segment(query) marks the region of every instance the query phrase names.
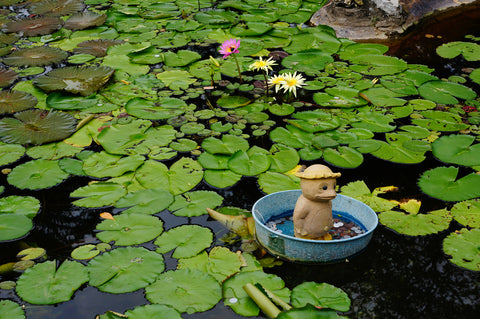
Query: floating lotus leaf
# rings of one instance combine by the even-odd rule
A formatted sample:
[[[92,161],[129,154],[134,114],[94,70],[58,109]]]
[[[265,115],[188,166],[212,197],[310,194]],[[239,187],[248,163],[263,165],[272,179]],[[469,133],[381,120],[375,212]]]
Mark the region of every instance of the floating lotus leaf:
[[[347,294],[341,289],[327,283],[305,282],[293,288],[291,295],[291,302],[293,307],[298,308],[303,307],[309,304],[319,308],[328,308],[340,311],[347,311],[350,309],[351,301]]]
[[[430,110],[419,112],[425,118],[420,118],[412,119],[412,124],[420,126],[433,131],[451,132],[455,131],[459,131],[465,129],[469,127],[469,124],[463,123],[462,119],[459,115],[447,112],[442,111]]]
[[[154,101],[152,101],[141,98],[134,98],[129,101],[128,102],[125,107],[127,113],[138,118],[146,119],[155,120],[167,119],[172,117],[181,115],[186,112],[187,104],[183,100],[176,98],[164,97]]]
[[[30,37],[35,36],[46,35],[51,33],[61,28],[63,24],[63,20],[59,18],[53,17],[37,17],[25,19],[12,21],[5,24],[3,30],[7,33],[19,33],[25,36]]]
[[[83,0],[46,0],[37,2],[30,5],[29,10],[32,14],[40,15],[57,16],[62,16],[72,14],[80,11],[84,9],[85,4],[84,4]]]
[[[33,83],[38,87],[46,91],[58,91],[63,90],[68,92],[85,96],[91,95],[98,91],[110,78],[114,72],[114,69],[103,66],[98,67],[94,66],[83,66],[79,67],[66,67],[53,70],[47,74],[39,77]]]
[[[107,16],[106,14],[98,14],[91,11],[87,11],[85,12],[79,13],[72,15],[65,21],[64,28],[71,30],[80,30],[95,26],[99,26],[103,25],[106,20]]]
[[[69,195],[72,197],[84,197],[74,201],[73,204],[82,207],[100,207],[113,205],[114,203],[126,194],[125,187],[119,184],[110,182],[101,182],[97,183],[93,183],[75,190]]]
[[[382,55],[388,51],[389,47],[385,45],[372,43],[354,43],[344,47],[340,50],[339,55],[340,59],[345,60],[349,60],[357,56],[367,54],[378,54]]]
[[[3,62],[8,65],[15,66],[42,66],[49,65],[54,63],[58,63],[67,58],[68,53],[60,49],[52,47],[43,46],[41,47],[21,48],[14,51],[10,54],[4,58]]]
[[[464,59],[468,61],[476,61],[480,60],[480,45],[476,43],[459,41],[452,42],[446,43],[436,48],[437,54],[444,58],[448,58],[451,59],[456,57],[459,55],[463,55]]]
[[[216,10],[207,11],[197,12],[194,17],[199,23],[206,25],[213,25],[218,26],[227,27],[232,24],[237,22],[237,14],[232,11]]]
[[[289,171],[294,168],[295,168],[298,163],[300,159],[298,154],[296,150],[287,146],[280,144],[274,144],[270,150],[269,158],[271,164],[269,168],[270,171],[280,172],[280,173]]]
[[[461,201],[476,198],[480,196],[480,175],[472,173],[457,179],[458,172],[458,168],[454,167],[436,167],[438,168],[431,169],[423,173],[418,180],[418,185],[423,192],[432,197],[447,201]]]
[[[199,216],[207,213],[206,208],[208,207],[213,209],[221,205],[223,201],[223,197],[215,192],[211,191],[194,191],[175,196],[174,202],[170,205],[168,209],[173,212],[174,215],[179,216],[185,216],[190,217],[195,216]]]
[[[25,319],[25,315],[24,311],[20,305],[10,300],[4,299],[5,300],[0,300],[0,318],[19,319]]]
[[[27,92],[19,91],[0,91],[0,114],[11,113],[19,112],[33,107],[37,104],[37,99],[31,94]]]
[[[114,155],[103,151],[101,152],[95,153],[84,160],[83,166],[83,170],[87,175],[99,178],[120,176],[130,171],[134,171],[141,165],[142,165],[145,159],[143,155],[134,155],[122,157],[121,155]]]
[[[247,151],[240,150],[234,153],[231,157],[228,162],[229,169],[238,174],[248,176],[253,176],[262,173],[267,170],[270,166],[270,159],[266,153],[262,152],[258,152],[253,147]]]
[[[435,157],[442,161],[442,162],[468,166],[480,165],[480,145],[479,143],[472,145],[475,141],[475,137],[470,135],[465,135],[453,135],[443,136],[434,141],[432,145],[432,151]]]
[[[293,126],[297,127],[304,131],[313,133],[323,131],[329,131],[334,129],[340,126],[340,120],[337,116],[318,110],[314,111],[306,111],[294,113],[292,117],[295,118],[286,121]]]
[[[202,142],[201,146],[208,152],[212,154],[223,154],[230,155],[234,153],[239,150],[243,150],[246,151],[249,147],[248,141],[238,136],[227,134],[228,135],[223,135],[221,140],[217,138],[211,137],[207,138]]]
[[[201,55],[195,52],[188,50],[180,50],[176,53],[169,51],[168,51],[163,54],[164,58],[164,61],[165,65],[173,67],[185,66],[194,62],[200,59]]]
[[[373,54],[367,54],[354,57],[350,60],[353,64],[349,67],[354,71],[364,74],[377,76],[382,75],[395,74],[404,71],[407,67],[407,63],[399,58],[389,56]]]
[[[480,202],[477,198],[472,200],[470,200],[457,203],[451,208],[451,213],[454,219],[461,224],[468,227],[475,228],[480,228]]]
[[[65,113],[53,111],[48,112],[43,110],[36,109],[34,110],[29,110],[14,114],[14,118],[3,118],[0,122],[0,139],[5,142],[9,143],[26,144],[35,144],[37,145],[49,142],[65,139],[75,131],[76,121],[73,117]]]
[[[96,249],[96,246],[92,244],[86,244],[88,245],[83,245],[76,248],[71,252],[71,257],[78,260],[85,260],[93,258],[98,255],[100,251]]]
[[[18,188],[23,189],[40,189],[52,187],[62,182],[70,175],[63,171],[59,166],[57,161],[52,161],[41,159],[37,160],[33,160],[19,165],[12,169],[12,170],[7,177],[7,181]]]
[[[3,166],[14,162],[21,158],[25,153],[25,149],[22,145],[16,144],[8,144],[1,142],[0,143],[0,166]]]
[[[182,319],[180,313],[176,310],[166,305],[154,304],[147,304],[149,305],[138,306],[131,310],[127,310],[124,315],[131,319],[157,318],[180,319]]]
[[[6,69],[0,68],[0,87],[3,87],[1,88],[8,86],[14,82],[18,77],[18,74],[14,71],[10,69]]]
[[[421,163],[425,158],[425,153],[428,149],[421,148],[420,150],[414,149],[413,150],[406,147],[405,144],[411,141],[411,138],[407,136],[399,134],[387,134],[387,141],[389,142],[377,141],[380,146],[377,150],[371,152],[371,154],[375,156],[384,160],[391,161],[395,163],[399,163],[412,164]]]
[[[404,94],[397,93],[389,89],[378,87],[374,87],[376,88],[371,88],[366,90],[362,92],[362,95],[366,97],[372,104],[376,106],[388,107],[401,106],[408,102],[407,101],[398,97],[404,96]]]
[[[117,248],[96,257],[90,261],[87,267],[90,277],[90,285],[97,287],[101,291],[111,293],[122,293],[131,292],[147,286],[155,281],[159,275],[164,271],[165,267],[163,256],[155,252],[146,249],[142,247],[126,247],[124,248]]]
[[[124,43],[123,41],[110,39],[100,39],[96,40],[90,40],[84,41],[78,44],[77,48],[73,48],[73,52],[79,54],[89,54],[93,55],[97,57],[104,57],[107,53],[107,49],[112,46]]]
[[[182,225],[169,230],[156,239],[154,243],[158,247],[156,251],[163,254],[173,250],[174,250],[172,257],[177,258],[186,258],[195,256],[205,249],[211,246],[213,239],[213,232],[208,228],[197,225]]]
[[[471,72],[469,76],[471,80],[478,84],[480,84],[480,68],[479,68],[475,69],[475,70]]]
[[[237,183],[241,179],[242,175],[235,173],[230,170],[226,169],[219,169],[221,170],[215,169],[216,170],[210,169],[205,169],[204,176],[205,182],[214,187],[220,188],[224,188],[232,186]]]
[[[188,89],[189,85],[196,81],[188,71],[180,70],[168,70],[170,71],[165,71],[157,74],[157,78],[161,80],[168,87],[173,90],[184,89]]]
[[[314,135],[299,128],[295,126],[291,125],[287,125],[286,128],[280,127],[276,128],[270,132],[270,137],[274,142],[284,144],[291,147],[296,148],[301,148],[310,145]]]
[[[325,89],[325,93],[321,92],[317,92],[313,94],[313,98],[316,103],[322,106],[331,107],[349,108],[354,107],[366,105],[369,102],[359,96],[359,90],[350,87],[342,86],[338,86],[334,87]]]
[[[178,269],[196,269],[204,272],[214,277],[217,281],[222,282],[229,277],[240,271],[240,268],[242,264],[240,260],[239,255],[229,250],[228,248],[216,246],[211,249],[209,253],[205,252],[205,251],[191,258],[183,258],[178,261]]]
[[[171,193],[166,190],[156,189],[145,189],[129,193],[121,198],[114,206],[120,208],[131,207],[121,213],[124,214],[135,213],[142,214],[154,214],[162,211],[168,207],[173,201],[174,197]]]
[[[211,276],[199,270],[185,269],[180,269],[173,271],[169,271],[160,275],[156,281],[145,289],[146,297],[151,303],[159,303],[171,306],[181,312],[193,313],[198,312],[205,311],[212,308],[220,301],[222,293],[222,289],[219,283]]]
[[[442,104],[454,104],[458,103],[458,98],[469,100],[474,99],[477,95],[473,90],[461,84],[439,80],[437,81],[430,81],[423,84],[418,88],[419,93],[423,98]]]
[[[269,194],[280,191],[289,190],[300,189],[300,179],[293,175],[286,175],[281,173],[268,171],[263,173],[258,176],[258,181],[259,185],[263,192]]]
[[[40,209],[40,204],[39,200],[33,197],[27,196],[21,196],[11,195],[11,196],[0,198],[0,215],[7,214],[12,214],[23,215],[27,217],[32,219],[36,216]]]
[[[287,68],[291,68],[297,71],[301,72],[305,72],[320,71],[324,69],[327,64],[334,61],[333,57],[329,54],[319,50],[310,50],[305,52],[296,52],[288,56],[281,61],[282,65]]]
[[[32,304],[53,304],[68,301],[76,290],[84,283],[88,281],[88,274],[84,266],[77,262],[66,260],[57,268],[56,261],[48,261],[37,264],[31,268],[27,269],[20,277],[17,282],[16,291],[19,296],[24,300]]]
[[[407,214],[396,211],[386,211],[379,214],[379,219],[382,224],[402,234],[413,236],[425,235],[437,233],[448,228],[452,219],[451,215],[444,209],[440,210],[432,211],[425,214]]]
[[[473,229],[469,230],[464,228],[459,231],[452,233],[445,238],[443,242],[443,249],[445,253],[452,256],[451,262],[461,267],[475,271],[480,271],[480,249],[478,244],[480,241],[480,229]]]
[[[312,28],[311,32],[306,32],[298,34],[292,36],[290,45],[283,49],[289,53],[293,53],[310,50],[318,50],[328,54],[332,54],[336,53],[339,49],[341,44],[339,40],[333,35],[327,32],[315,29],[314,31]]]
[[[362,128],[367,129],[373,132],[380,133],[384,133],[392,131],[397,127],[391,124],[393,119],[386,115],[376,112],[367,111],[369,112],[363,112],[358,114],[357,119],[360,121],[351,123],[354,128]]]
[[[336,148],[326,148],[323,152],[323,157],[326,162],[331,164],[335,166],[346,168],[355,168],[361,165],[364,159],[362,154],[358,151],[352,148],[345,146],[339,146]]]
[[[0,233],[0,242],[5,241],[18,239],[28,234],[28,233],[33,227],[33,223],[31,219],[23,215],[11,214],[0,214],[0,229],[2,230]]]
[[[286,285],[281,278],[273,274],[268,274],[261,271],[250,271],[248,272],[241,272],[226,280],[223,286],[223,300],[225,305],[229,306],[238,314],[244,316],[258,316],[260,311],[259,307],[256,304],[248,295],[243,288],[245,284],[250,283],[254,285],[258,283],[265,288],[271,291],[284,301],[288,303],[290,298],[290,290],[284,286]]]
[[[106,243],[115,242],[115,245],[124,246],[137,245],[152,240],[160,235],[163,231],[163,222],[157,217],[144,214],[123,214],[115,216],[114,219],[107,219],[98,224],[96,228],[99,232],[95,234],[97,238]]]
[[[349,196],[361,201],[372,208],[376,212],[381,212],[390,210],[397,205],[397,203],[377,196],[379,194],[384,193],[384,191],[380,191],[376,188],[372,193],[366,184],[362,181],[354,181],[356,182],[351,182],[346,185],[341,187],[341,193],[344,195]]]

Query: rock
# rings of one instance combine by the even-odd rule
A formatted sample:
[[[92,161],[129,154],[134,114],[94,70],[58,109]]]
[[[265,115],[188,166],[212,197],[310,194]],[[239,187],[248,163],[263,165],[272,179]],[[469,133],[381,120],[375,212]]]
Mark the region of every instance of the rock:
[[[332,27],[336,32],[338,37],[348,38],[356,41],[379,40],[385,40],[402,34],[411,26],[417,23],[424,18],[438,12],[473,3],[480,3],[480,0],[433,0],[429,1],[419,0],[365,0],[361,1],[355,0],[331,0],[328,4],[324,6],[312,16],[310,23],[315,26],[318,25],[326,25]]]

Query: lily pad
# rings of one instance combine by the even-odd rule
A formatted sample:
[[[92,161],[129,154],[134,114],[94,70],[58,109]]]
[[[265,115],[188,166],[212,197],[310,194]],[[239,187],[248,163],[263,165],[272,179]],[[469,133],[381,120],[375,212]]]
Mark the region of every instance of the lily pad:
[[[437,233],[448,228],[452,219],[451,216],[445,208],[441,210],[432,211],[425,214],[406,214],[396,211],[386,211],[379,214],[379,219],[382,224],[394,230],[399,233],[412,236],[427,235]]]
[[[270,159],[267,154],[258,152],[254,152],[251,148],[249,151],[240,150],[234,153],[231,157],[228,162],[229,169],[238,174],[248,176],[252,176],[257,175],[267,170],[270,166]]]
[[[252,271],[248,272],[241,272],[226,280],[223,286],[223,298],[224,304],[230,307],[238,314],[244,316],[258,316],[260,311],[259,307],[256,304],[248,295],[243,288],[245,284],[250,283],[254,285],[258,283],[267,289],[271,291],[281,299],[288,303],[290,298],[290,291],[285,285],[281,278],[273,274],[268,274],[261,271]]]
[[[26,19],[21,19],[8,22],[4,26],[4,32],[9,33],[21,33],[25,36],[29,37],[49,34],[61,28],[63,24],[63,20],[59,18],[55,17],[44,17],[40,16]]]
[[[420,126],[430,130],[435,131],[449,132],[458,131],[468,128],[470,126],[467,124],[462,122],[462,119],[459,115],[447,112],[432,110],[427,110],[420,113],[424,118],[420,118],[412,119],[412,124]]]
[[[33,160],[19,165],[14,168],[7,177],[7,181],[18,188],[23,189],[40,189],[52,187],[64,181],[69,175],[60,168],[57,161],[52,161],[41,159]]]
[[[163,256],[155,252],[146,249],[142,247],[120,247],[112,250],[96,257],[89,262],[87,267],[90,278],[89,284],[96,287],[101,291],[115,294],[130,292],[143,288],[154,282],[160,274],[164,271],[165,267]]]
[[[116,202],[115,207],[122,208],[129,207],[128,209],[123,211],[122,214],[138,213],[139,214],[154,214],[162,211],[168,207],[173,201],[174,197],[171,193],[166,190],[158,189],[145,189],[129,193],[121,198]]]
[[[23,215],[11,214],[0,214],[0,241],[6,241],[20,238],[28,234],[33,227],[33,223],[31,219]]]
[[[447,201],[461,201],[475,198],[480,196],[480,175],[473,173],[471,173],[465,176],[458,178],[459,169],[455,167],[437,167],[424,172],[420,177],[418,181],[419,186],[423,192],[432,197]]]
[[[214,277],[217,281],[222,282],[236,273],[239,272],[242,264],[238,254],[231,252],[228,248],[217,246],[211,249],[209,253],[205,252],[205,251],[191,258],[183,258],[178,261],[178,269],[195,269],[200,270]]]
[[[48,261],[37,264],[31,268],[27,269],[20,277],[17,282],[16,291],[19,296],[24,300],[32,304],[53,304],[68,301],[76,290],[84,283],[88,281],[88,274],[85,268],[82,264],[72,261],[66,260],[57,268],[56,261]],[[33,285],[37,289],[32,289]]]
[[[76,248],[71,252],[71,257],[78,260],[87,260],[93,258],[99,254],[100,252],[96,247],[96,245],[90,244],[86,244],[88,245],[83,245]]]
[[[10,85],[17,80],[18,76],[18,74],[14,71],[10,69],[8,69],[0,68],[0,86],[1,88],[6,87]]]
[[[107,18],[107,14],[100,14],[90,11],[84,11],[86,12],[77,13],[72,15],[65,21],[64,28],[75,31],[77,30],[81,30],[95,26],[99,26],[103,25]]]
[[[220,284],[211,276],[199,270],[185,269],[180,269],[173,271],[168,271],[160,275],[156,281],[145,289],[147,299],[152,303],[168,305],[176,309],[180,312],[194,313],[208,310],[215,306],[220,299],[222,290]]]
[[[217,104],[221,107],[228,109],[238,108],[239,107],[247,105],[252,102],[249,98],[242,96],[233,96],[227,95],[217,100]]]
[[[205,182],[214,187],[220,188],[224,188],[232,186],[241,180],[242,175],[235,173],[230,170],[226,169],[205,169],[204,176]]]
[[[37,15],[60,16],[72,14],[82,10],[85,5],[82,0],[59,0],[61,1],[45,0],[47,1],[37,2],[32,4],[29,9],[33,14]]]
[[[97,225],[96,229],[100,231],[96,235],[97,238],[106,243],[115,242],[115,245],[122,246],[137,245],[152,240],[161,234],[163,230],[163,222],[159,219],[157,217],[144,214],[138,214],[132,213],[130,214],[123,214],[115,216],[114,219],[106,219]]]
[[[474,136],[461,134],[463,135],[451,135],[443,136],[434,141],[432,145],[432,151],[435,157],[443,162],[467,166],[471,166],[480,165],[480,145],[479,143],[472,145],[475,140]]]
[[[0,114],[13,113],[25,110],[34,107],[37,103],[37,99],[31,94],[27,92],[20,91],[14,90],[16,91],[6,91],[0,91]]]
[[[475,271],[480,271],[480,249],[477,244],[480,240],[480,229],[473,229],[469,230],[465,228],[447,236],[443,242],[443,249],[445,253],[452,256],[451,262],[461,267]]]
[[[42,66],[49,65],[54,63],[58,63],[67,58],[68,53],[58,48],[42,46],[43,47],[22,48],[14,51],[3,59],[4,63],[11,66]]]
[[[15,118],[3,118],[0,122],[0,137],[4,142],[22,144],[41,144],[64,139],[71,135],[75,130],[76,120],[68,114],[54,111],[48,112],[42,110],[35,109],[14,114]]]
[[[166,119],[177,116],[181,115],[186,112],[187,104],[183,100],[175,98],[165,97],[159,99],[156,101],[151,101],[141,98],[134,98],[129,101],[128,102],[125,107],[127,112],[131,115],[141,119],[158,120]]]
[[[382,55],[372,54],[364,54],[366,55],[354,56],[350,61],[354,64],[350,65],[351,70],[364,74],[377,76],[382,75],[395,74],[405,70],[407,67],[407,63],[400,59],[395,57]]]
[[[356,182],[351,182],[346,185],[341,187],[341,194],[352,197],[356,199],[361,201],[372,208],[376,212],[381,212],[390,210],[398,204],[396,202],[385,199],[376,195],[383,193],[376,190],[372,192],[365,183],[364,181],[354,181]]]
[[[25,319],[25,315],[24,311],[19,304],[16,303],[10,300],[4,299],[5,300],[0,300],[0,318],[19,319]]]
[[[287,68],[291,68],[296,70],[300,72],[310,72],[313,70],[320,71],[324,69],[327,64],[334,61],[333,57],[329,54],[318,50],[309,50],[311,51],[296,52],[288,56],[282,60],[282,65]]]
[[[2,166],[7,165],[16,161],[22,157],[25,153],[25,148],[22,146],[18,144],[7,144],[0,142],[0,166]]]
[[[480,60],[480,45],[476,43],[459,41],[455,41],[453,42],[445,43],[438,47],[436,49],[437,54],[442,57],[451,59],[461,55],[463,56],[465,60],[470,61],[476,61]]]
[[[39,77],[33,83],[38,87],[48,92],[53,91],[61,91],[61,90],[75,94],[79,94],[83,96],[89,96],[97,92],[110,78],[114,72],[114,69],[104,66],[72,66],[55,69],[46,74]]]
[[[109,153],[102,151],[93,154],[84,160],[82,169],[87,175],[99,178],[106,177],[113,177],[120,176],[127,172],[136,170],[145,160],[144,156],[138,155],[125,156],[109,154]]]
[[[286,175],[281,173],[268,171],[263,173],[258,176],[258,181],[259,185],[263,192],[269,194],[280,191],[289,190],[300,189],[300,179],[293,175]]]
[[[418,88],[420,95],[424,98],[440,104],[455,104],[459,102],[457,98],[461,98],[467,100],[474,99],[477,95],[473,90],[463,85],[456,83],[438,80],[436,81],[430,81],[423,84]]]
[[[326,162],[339,167],[350,168],[355,168],[359,166],[363,163],[363,155],[358,151],[352,148],[345,146],[338,146],[336,149],[332,148],[326,148],[323,153],[323,157]]]
[[[83,197],[83,198],[71,202],[75,205],[82,207],[96,207],[111,206],[118,200],[126,194],[125,187],[119,184],[110,182],[100,182],[94,183],[79,188],[70,193],[70,197]]]
[[[246,151],[249,147],[248,141],[241,137],[233,135],[227,134],[228,135],[223,135],[221,140],[217,138],[211,137],[204,139],[201,145],[206,151],[212,154],[222,154],[231,155],[237,151],[241,150]]]
[[[477,198],[471,200],[463,201],[455,204],[451,209],[451,213],[453,217],[456,221],[464,226],[474,228],[480,228],[480,203]]]
[[[291,295],[291,302],[293,307],[298,308],[303,307],[310,304],[316,307],[328,308],[344,312],[350,310],[351,301],[347,294],[341,289],[327,283],[305,282],[293,288]]]
[[[11,214],[22,215],[32,219],[36,216],[40,209],[40,201],[36,198],[29,196],[25,196],[11,195],[6,197],[0,198],[0,215],[7,214]]]
[[[183,319],[180,314],[177,310],[165,305],[155,304],[147,304],[149,305],[138,306],[131,310],[127,310],[124,315],[131,319],[157,318],[179,319]]]
[[[154,243],[158,247],[156,252],[162,253],[166,253],[172,250],[174,250],[172,257],[177,258],[184,258],[193,257],[205,249],[211,246],[213,239],[213,235],[210,229],[197,225],[182,225],[169,230],[156,239]]]
[[[215,192],[211,191],[192,191],[179,195],[175,196],[175,199],[168,209],[172,211],[174,215],[179,216],[187,216],[185,217],[199,216],[207,213],[206,208],[208,207],[213,209],[223,203],[223,197]]]

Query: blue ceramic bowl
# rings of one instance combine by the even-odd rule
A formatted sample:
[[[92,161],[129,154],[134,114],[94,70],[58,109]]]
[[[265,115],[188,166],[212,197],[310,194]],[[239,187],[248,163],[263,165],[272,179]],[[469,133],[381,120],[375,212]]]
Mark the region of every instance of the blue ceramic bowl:
[[[353,198],[339,194],[332,202],[332,210],[335,217],[353,221],[364,229],[365,233],[347,239],[329,240],[313,240],[298,238],[275,231],[265,225],[267,222],[284,216],[286,212],[293,211],[297,200],[301,194],[301,190],[289,190],[273,193],[265,196],[256,201],[252,209],[252,214],[255,220],[256,236],[259,243],[271,254],[293,262],[314,263],[335,262],[342,261],[359,253],[365,249],[369,242],[378,223],[378,218],[376,213],[367,205]]]

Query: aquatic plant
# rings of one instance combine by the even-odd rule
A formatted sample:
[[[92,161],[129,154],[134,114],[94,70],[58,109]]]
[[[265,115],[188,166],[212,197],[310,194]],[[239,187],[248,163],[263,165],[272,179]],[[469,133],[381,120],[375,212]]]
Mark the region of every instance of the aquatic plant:
[[[240,84],[242,81],[242,73],[236,57],[235,53],[239,53],[240,41],[242,40],[236,39],[230,39],[225,41],[220,45],[219,51],[222,55],[223,53],[223,58],[225,59],[231,55],[232,55],[235,60],[237,67]]]
[[[55,63],[58,63],[67,58],[68,53],[62,50],[57,48],[49,47],[41,46],[43,47],[22,48],[14,51],[4,58],[3,61],[6,64],[12,66],[43,66]]]

